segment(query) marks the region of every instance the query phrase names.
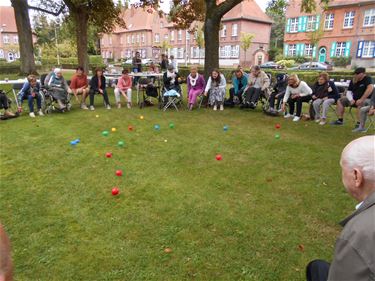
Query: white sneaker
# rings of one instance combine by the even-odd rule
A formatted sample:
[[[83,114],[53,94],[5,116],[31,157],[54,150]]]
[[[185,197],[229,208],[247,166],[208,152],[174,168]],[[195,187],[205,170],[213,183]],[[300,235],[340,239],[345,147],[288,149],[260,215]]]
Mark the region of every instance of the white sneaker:
[[[290,117],[294,116],[289,113],[288,112],[285,116],[284,114],[284,118],[292,118]]]
[[[131,109],[131,103],[127,103],[127,108],[130,109]]]
[[[224,109],[223,105],[221,103],[220,107],[220,111],[223,111]]]
[[[316,119],[315,120],[316,123],[320,123],[320,118]]]
[[[110,110],[111,108],[111,106],[110,105],[106,105],[106,109]]]
[[[94,106],[91,105],[89,109],[92,111],[96,110],[95,109]]]
[[[121,107],[121,103],[118,103],[117,106],[118,109],[122,108]]]
[[[213,110],[216,111],[217,110],[217,106],[215,105],[214,104]]]
[[[40,111],[39,109],[38,114],[40,116],[44,116],[44,114],[41,109]]]
[[[36,117],[34,112],[30,112],[29,115],[30,117],[35,118]]]
[[[301,118],[297,116],[296,115],[293,119],[294,122],[298,122],[300,119]]]
[[[87,108],[86,104],[82,103],[81,105],[81,109],[86,110],[88,110],[88,106]]]
[[[326,122],[323,118],[319,123],[319,125],[325,125],[326,123]]]

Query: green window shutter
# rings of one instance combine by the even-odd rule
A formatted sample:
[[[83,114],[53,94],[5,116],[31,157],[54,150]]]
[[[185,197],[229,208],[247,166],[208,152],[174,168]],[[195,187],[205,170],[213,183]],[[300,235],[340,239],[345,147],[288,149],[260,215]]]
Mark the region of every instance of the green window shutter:
[[[303,17],[299,17],[298,20],[298,32],[302,32],[303,30]]]
[[[303,17],[302,31],[305,32],[307,28],[307,23],[308,17],[306,16]]]
[[[296,56],[299,56],[300,50],[300,44],[296,44]]]
[[[300,47],[300,56],[304,56],[305,44],[301,44]]]
[[[284,44],[284,56],[287,57],[288,55],[288,44]]]
[[[331,59],[333,57],[335,57],[336,47],[336,42],[332,42],[331,46],[330,55]]]
[[[317,15],[316,18],[316,23],[315,30],[318,30],[319,29],[320,21],[320,15]]]
[[[312,57],[315,58],[316,58],[316,46],[314,46],[312,50]]]
[[[349,57],[350,56],[351,42],[352,41],[348,41],[347,43],[346,41],[345,56],[345,57]]]
[[[290,24],[291,20],[290,17],[287,21],[286,30],[287,33],[291,32],[290,31]]]

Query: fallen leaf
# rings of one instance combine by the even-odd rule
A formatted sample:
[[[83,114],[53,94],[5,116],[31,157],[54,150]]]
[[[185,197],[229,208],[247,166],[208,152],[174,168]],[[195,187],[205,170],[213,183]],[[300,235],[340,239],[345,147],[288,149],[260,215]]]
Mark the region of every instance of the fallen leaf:
[[[298,249],[302,252],[304,252],[304,250],[305,248],[303,244],[299,244],[301,245],[298,245]]]
[[[167,247],[167,248],[164,249],[164,252],[167,253],[171,253],[172,251],[172,249]]]

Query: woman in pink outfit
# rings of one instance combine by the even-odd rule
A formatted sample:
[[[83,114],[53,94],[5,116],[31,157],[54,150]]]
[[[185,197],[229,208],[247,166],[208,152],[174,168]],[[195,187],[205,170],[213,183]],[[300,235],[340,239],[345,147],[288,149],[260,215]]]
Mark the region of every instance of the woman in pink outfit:
[[[188,99],[189,109],[190,110],[192,110],[195,103],[196,103],[197,97],[203,93],[205,88],[205,80],[203,76],[198,73],[198,69],[197,66],[191,66],[190,73],[187,78]]]

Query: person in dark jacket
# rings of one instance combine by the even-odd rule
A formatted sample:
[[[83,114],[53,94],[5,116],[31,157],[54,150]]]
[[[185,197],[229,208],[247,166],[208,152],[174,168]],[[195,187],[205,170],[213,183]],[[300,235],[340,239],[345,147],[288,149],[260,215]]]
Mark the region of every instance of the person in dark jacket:
[[[161,64],[160,62],[161,69],[162,71],[166,71],[168,67],[169,63],[167,56],[164,54],[162,54],[161,57]]]
[[[14,117],[15,115],[9,108],[9,102],[8,98],[5,93],[1,89],[0,91],[0,109],[4,109],[4,116],[7,117]]]
[[[289,75],[280,73],[276,77],[276,83],[273,88],[273,92],[270,94],[269,103],[270,109],[269,107],[270,112],[282,111],[281,110],[281,103],[285,94],[287,86],[288,86],[288,76]],[[275,104],[277,98],[276,110],[275,108]]]
[[[312,104],[315,114],[315,121],[321,125],[325,125],[326,123],[327,113],[329,108],[332,104],[336,103],[339,97],[339,92],[333,81],[330,81],[328,73],[324,72],[319,74],[318,81],[314,85],[312,89],[313,91],[312,96],[312,100],[313,100]],[[320,115],[321,107],[322,105],[322,115]]]
[[[374,148],[375,136],[373,135],[359,138],[349,143],[343,150],[340,163],[342,171],[342,182],[347,192],[358,202],[355,207],[355,211],[340,223],[343,229],[336,242],[334,256],[333,260],[331,264],[322,260],[314,260],[307,265],[306,276],[308,281],[366,281],[375,280],[375,191],[375,152]]]
[[[99,94],[102,95],[107,109],[111,109],[108,96],[106,89],[106,79],[104,75],[103,74],[103,70],[99,68],[97,68],[95,72],[95,76],[92,77],[90,81],[90,89],[89,93],[90,97],[90,110],[95,110],[94,105],[94,98],[95,94]]]

